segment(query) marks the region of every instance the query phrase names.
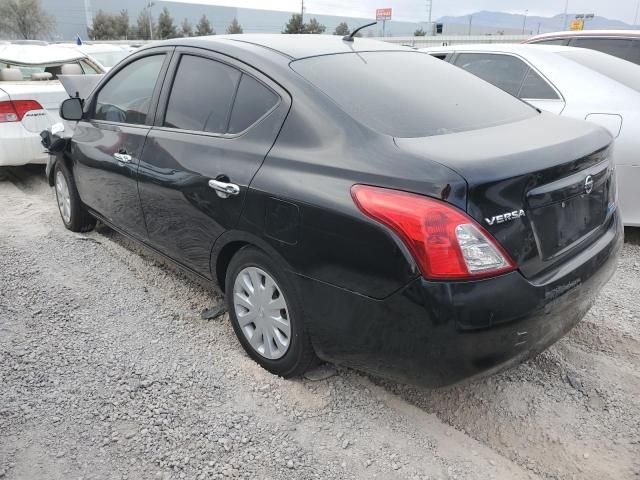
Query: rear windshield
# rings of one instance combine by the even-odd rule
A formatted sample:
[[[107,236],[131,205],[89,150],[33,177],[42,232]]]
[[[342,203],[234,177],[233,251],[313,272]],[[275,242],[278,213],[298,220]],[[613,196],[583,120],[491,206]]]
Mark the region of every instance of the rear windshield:
[[[634,90],[640,92],[640,66],[628,61],[609,55],[603,53],[586,50],[576,49],[572,51],[563,51],[558,54],[584,66],[608,77]]]
[[[513,122],[537,115],[537,111],[523,102],[467,72],[420,52],[381,52],[371,52],[339,54],[313,57],[292,62],[292,68],[327,95],[351,116],[375,131],[397,137],[424,137],[471,130]]]

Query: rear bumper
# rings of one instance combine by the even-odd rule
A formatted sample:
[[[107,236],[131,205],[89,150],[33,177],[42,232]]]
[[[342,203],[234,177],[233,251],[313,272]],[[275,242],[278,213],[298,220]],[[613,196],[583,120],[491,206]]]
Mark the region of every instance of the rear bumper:
[[[38,133],[34,133],[25,129],[20,122],[9,122],[0,125],[0,144],[3,146],[0,149],[0,166],[19,166],[31,163],[43,164],[47,163],[48,155],[44,150],[40,142],[41,138]]]
[[[395,380],[431,386],[451,384],[476,375],[491,373],[538,354],[559,339],[581,320],[593,303],[598,293],[614,272],[623,240],[622,225],[616,213],[604,235],[582,252],[569,260],[540,283],[530,282],[517,271],[490,279],[468,282],[433,282],[420,278],[384,300],[376,300],[306,278],[300,278],[308,326],[315,349],[321,358]]]

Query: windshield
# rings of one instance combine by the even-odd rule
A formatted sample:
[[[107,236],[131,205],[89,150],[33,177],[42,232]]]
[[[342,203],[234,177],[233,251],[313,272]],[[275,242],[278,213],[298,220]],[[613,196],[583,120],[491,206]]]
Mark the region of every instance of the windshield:
[[[121,60],[126,57],[129,53],[124,50],[119,50],[115,51],[102,52],[90,53],[87,54],[95,59],[104,67],[111,68],[117,64]]]
[[[559,52],[560,55],[608,77],[636,91],[640,92],[640,66],[626,60],[602,53],[589,50],[575,49],[576,50]]]
[[[371,52],[328,55],[308,58],[292,62],[291,67],[327,95],[351,116],[370,128],[381,133],[398,137],[423,137],[477,129],[513,122],[537,115],[535,109],[499,89],[467,72],[421,52],[378,52]]]

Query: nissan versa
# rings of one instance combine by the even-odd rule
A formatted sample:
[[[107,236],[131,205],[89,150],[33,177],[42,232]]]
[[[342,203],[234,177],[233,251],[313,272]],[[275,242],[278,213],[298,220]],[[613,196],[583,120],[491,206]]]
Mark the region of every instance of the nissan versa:
[[[86,99],[71,98],[62,103],[61,116],[73,125],[73,134],[55,143],[47,170],[65,226],[72,231],[89,231],[99,220],[224,288],[232,326],[247,353],[267,370],[285,377],[300,375],[318,358],[394,379],[433,386],[452,383],[477,374],[491,372],[538,353],[568,332],[583,317],[614,270],[623,238],[616,200],[610,133],[598,126],[541,112],[471,74],[421,52],[367,40],[331,36],[241,35],[226,37],[170,40],[141,49],[111,70]]]

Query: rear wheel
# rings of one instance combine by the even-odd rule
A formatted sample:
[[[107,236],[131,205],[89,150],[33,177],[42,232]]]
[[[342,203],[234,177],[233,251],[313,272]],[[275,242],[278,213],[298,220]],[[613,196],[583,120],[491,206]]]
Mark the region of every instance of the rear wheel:
[[[315,355],[305,328],[303,315],[297,290],[284,272],[273,259],[260,250],[252,247],[244,247],[232,259],[227,270],[225,294],[233,328],[242,346],[257,363],[274,374],[286,377],[301,375],[315,361]]]
[[[72,174],[64,163],[59,161],[55,163],[54,180],[55,190],[58,208],[65,227],[70,230],[76,232],[86,232],[92,230],[96,224],[96,219],[89,214],[81,203]]]

